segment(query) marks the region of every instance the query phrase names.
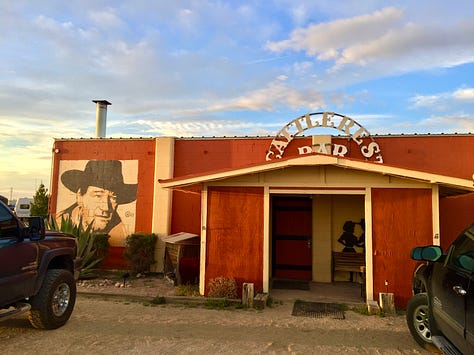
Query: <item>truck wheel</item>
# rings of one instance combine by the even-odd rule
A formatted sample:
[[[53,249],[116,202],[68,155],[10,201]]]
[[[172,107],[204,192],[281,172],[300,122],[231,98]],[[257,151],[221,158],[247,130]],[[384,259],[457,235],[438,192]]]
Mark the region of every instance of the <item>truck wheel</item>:
[[[73,310],[76,297],[76,285],[73,275],[68,270],[60,269],[49,269],[46,274],[38,294],[31,299],[31,309],[28,316],[29,321],[33,327],[43,329],[55,329],[65,324],[68,320]]]
[[[420,293],[413,296],[408,302],[406,314],[407,324],[411,334],[418,344],[428,351],[439,353],[440,352],[433,343],[431,336],[432,336],[432,329],[429,323],[429,313],[428,298],[426,293]]]

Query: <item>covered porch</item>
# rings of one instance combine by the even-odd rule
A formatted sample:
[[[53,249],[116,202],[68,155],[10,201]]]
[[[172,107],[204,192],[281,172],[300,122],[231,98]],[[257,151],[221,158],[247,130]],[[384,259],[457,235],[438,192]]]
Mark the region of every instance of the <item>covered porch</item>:
[[[347,273],[334,274],[332,267],[332,252],[343,248],[337,242],[344,222],[365,220],[364,245],[358,252],[364,253],[366,268],[365,296],[368,301],[377,299],[379,292],[385,292],[386,283],[399,294],[399,305],[403,307],[405,302],[410,296],[410,279],[414,264],[409,258],[409,251],[413,246],[421,244],[439,244],[439,200],[440,196],[474,191],[472,181],[403,169],[380,164],[364,162],[321,154],[311,154],[303,157],[283,159],[245,168],[221,171],[209,174],[160,181],[162,187],[184,189],[197,185],[201,187],[201,209],[200,294],[206,294],[209,280],[218,276],[234,277],[239,285],[245,282],[254,283],[256,292],[284,294],[303,292],[305,297],[328,297],[328,291],[334,291],[331,297],[342,297],[341,301],[362,300],[359,281],[356,276],[352,283],[347,282]],[[273,199],[278,196],[310,198],[309,221],[301,222],[301,216],[286,217],[291,223],[286,228],[287,237],[294,231],[295,243],[284,243],[279,252],[274,222],[280,218],[274,215]],[[307,279],[311,284],[309,292],[298,290],[280,291],[271,287],[274,278]],[[294,251],[298,246],[310,251],[310,261],[304,267],[305,275],[277,275],[278,265],[284,264],[295,269],[300,268],[300,253]],[[277,257],[294,254],[293,261],[280,263]],[[336,290],[337,282],[348,288],[344,291]],[[304,233],[294,228],[303,224],[307,227]],[[348,293],[351,288],[355,292],[352,297]]]

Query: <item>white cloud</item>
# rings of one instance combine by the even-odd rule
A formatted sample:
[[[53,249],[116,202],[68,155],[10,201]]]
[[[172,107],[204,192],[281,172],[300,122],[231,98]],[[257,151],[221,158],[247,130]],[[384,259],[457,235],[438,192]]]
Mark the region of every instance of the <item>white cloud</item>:
[[[103,28],[117,28],[123,26],[124,24],[113,8],[108,7],[108,8],[90,11],[89,17],[96,26]]]
[[[317,24],[312,24],[305,28],[300,28],[293,31],[288,39],[277,42],[268,42],[266,48],[274,52],[293,51],[304,51],[308,57],[312,57],[319,61],[326,61],[333,62],[329,72],[339,71],[348,65],[352,71],[356,67],[367,67],[369,72],[381,75],[393,74],[439,67],[449,67],[474,61],[474,43],[471,39],[474,35],[474,25],[471,21],[459,22],[447,26],[442,22],[423,25],[416,23],[407,22],[407,15],[401,10],[393,7],[389,7],[369,14]]]
[[[315,57],[320,60],[336,59],[340,57],[340,50],[346,48],[353,46],[354,44],[366,42],[378,38],[385,33],[387,27],[391,27],[399,22],[402,16],[402,11],[392,7],[389,7],[369,15],[358,16],[350,19],[341,19],[330,22],[316,24],[312,24],[306,28],[295,29],[292,33],[289,39],[278,42],[268,42],[266,47],[272,51],[279,52],[287,50],[305,51],[308,56]]]
[[[354,111],[353,117],[365,117],[360,123],[374,127],[402,132],[421,131],[431,124],[444,131],[473,123],[467,107],[472,111],[473,90],[470,82],[462,88],[462,70],[472,69],[472,65],[443,71],[434,93],[428,80],[439,80],[425,71],[427,82],[417,85],[419,95],[411,99],[412,108],[423,108],[424,114],[441,109],[460,112],[459,117],[438,114],[424,121],[412,112],[403,111],[406,101],[387,102],[387,97],[406,97],[411,90],[409,81],[420,79],[416,74],[406,80],[376,80],[406,72],[450,66],[471,61],[474,56],[474,25],[468,16],[474,6],[466,0],[456,7],[437,0],[415,2],[404,0],[396,3],[404,8],[387,7],[379,9],[380,1],[346,1],[278,0],[270,2],[197,1],[185,0],[177,2],[155,1],[113,2],[71,1],[58,6],[58,1],[28,2],[20,1],[5,2],[0,13],[0,119],[2,127],[0,163],[10,169],[7,178],[0,177],[0,187],[16,185],[27,172],[29,181],[22,180],[22,186],[31,185],[32,176],[36,179],[49,176],[52,137],[78,138],[94,136],[95,107],[91,99],[106,99],[114,104],[109,108],[107,133],[109,137],[156,135],[196,136],[207,135],[270,135],[299,114],[315,111],[341,109]],[[397,107],[397,115],[391,120],[375,114],[373,119],[366,120],[367,111],[384,111],[387,115],[394,114],[390,107]],[[452,91],[441,83],[446,77],[455,72],[448,85],[459,89]],[[408,119],[399,127],[400,117]],[[376,81],[377,90],[371,86]]]
[[[154,136],[198,137],[203,136],[207,137],[212,136],[220,137],[227,136],[241,136],[244,134],[253,135],[272,135],[281,127],[286,123],[279,122],[270,122],[272,123],[244,121],[239,119],[230,120],[226,119],[219,120],[213,119],[207,119],[203,117],[198,120],[158,120],[160,119],[129,121],[119,123],[124,127],[128,126],[132,127],[136,131],[140,130],[149,135]]]
[[[81,119],[80,115],[69,114],[64,110],[62,116],[49,118],[34,116],[26,116],[0,115],[0,123],[2,130],[0,137],[0,164],[3,168],[0,177],[0,194],[9,198],[11,188],[13,188],[13,198],[24,197],[32,197],[38,186],[41,182],[49,189],[52,149],[54,138],[71,138],[94,137],[95,125],[94,107],[91,102],[90,119]]]
[[[408,24],[400,28],[391,30],[379,38],[345,48],[337,59],[332,69],[337,70],[346,65],[351,64],[363,66],[374,64],[378,66],[388,65],[391,72],[404,72],[416,70],[423,70],[435,67],[449,67],[474,61],[474,44],[469,38],[474,35],[474,25],[466,26],[460,26],[449,29],[429,27],[423,27],[413,24]]]
[[[271,111],[277,111],[279,107],[288,107],[294,110],[307,109],[316,110],[325,106],[324,97],[320,91],[312,89],[295,89],[281,80],[287,78],[281,75],[280,79],[269,83],[266,87],[252,91],[235,99],[224,100],[219,104],[208,107],[209,111],[240,110]]]
[[[437,94],[435,95],[417,95],[410,99],[414,108],[418,108],[429,107],[433,108],[450,97],[448,94]]]
[[[433,110],[453,110],[459,107],[460,104],[467,104],[474,103],[474,88],[463,87],[458,89],[453,92],[446,92],[429,95],[417,95],[411,98],[410,101],[412,104],[412,108],[429,108]]]
[[[456,99],[466,101],[474,102],[474,88],[463,88],[457,90],[453,93],[453,97]]]
[[[474,132],[474,115],[461,113],[457,113],[452,115],[434,115],[427,118],[423,120],[416,124],[416,131],[419,132],[442,133],[470,132]]]

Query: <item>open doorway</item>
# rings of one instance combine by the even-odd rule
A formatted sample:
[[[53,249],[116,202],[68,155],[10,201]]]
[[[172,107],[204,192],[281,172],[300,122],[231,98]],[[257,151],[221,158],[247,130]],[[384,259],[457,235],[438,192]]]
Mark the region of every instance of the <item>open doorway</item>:
[[[362,242],[365,238],[363,221],[365,210],[365,198],[362,193],[346,193],[340,194],[314,194],[310,195],[282,194],[271,195],[270,205],[271,209],[271,270],[272,286],[278,279],[293,280],[305,280],[313,283],[333,285],[342,282],[354,283],[354,286],[360,285],[364,278],[357,270],[348,271],[346,265],[335,265],[334,255],[342,253],[345,247],[340,240],[344,232],[344,226],[347,221],[352,221],[355,229],[350,231],[358,241],[354,251],[351,255],[343,254],[346,257],[355,257],[365,264],[365,251]]]
[[[305,196],[272,196],[272,272],[273,278],[281,279],[300,280],[312,280],[312,201],[311,197]]]

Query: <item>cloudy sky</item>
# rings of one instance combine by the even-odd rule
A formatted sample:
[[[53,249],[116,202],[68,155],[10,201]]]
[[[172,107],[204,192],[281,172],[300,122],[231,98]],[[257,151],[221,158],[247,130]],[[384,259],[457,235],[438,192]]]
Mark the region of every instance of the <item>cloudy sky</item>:
[[[95,133],[95,98],[111,101],[107,118],[107,137],[273,135],[284,125],[302,114],[323,111],[332,111],[352,117],[374,134],[474,132],[474,0],[381,1],[351,0],[171,1],[126,1],[88,0],[30,1],[17,0],[0,2],[0,162],[0,195],[13,198],[32,196],[41,181],[49,188],[51,163],[51,149],[55,138],[93,137]]]

